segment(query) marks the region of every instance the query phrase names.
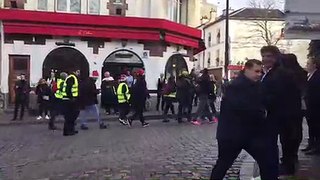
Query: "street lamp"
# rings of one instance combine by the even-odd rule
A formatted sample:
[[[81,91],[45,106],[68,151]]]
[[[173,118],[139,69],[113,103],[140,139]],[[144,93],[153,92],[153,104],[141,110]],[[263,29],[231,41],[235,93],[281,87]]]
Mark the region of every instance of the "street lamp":
[[[224,71],[225,69],[225,77],[228,81],[229,77],[228,71],[229,61],[229,0],[226,0],[226,4],[225,17],[225,22],[226,20],[225,25],[225,63],[224,67],[225,65]]]

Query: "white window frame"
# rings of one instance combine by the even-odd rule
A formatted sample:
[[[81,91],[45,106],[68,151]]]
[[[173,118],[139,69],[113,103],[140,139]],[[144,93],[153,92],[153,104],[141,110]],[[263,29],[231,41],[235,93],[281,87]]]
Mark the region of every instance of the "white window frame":
[[[58,10],[58,1],[60,0],[55,0],[55,11],[57,12],[61,12],[76,13],[81,13],[81,7],[82,5],[81,0],[79,0],[80,4],[80,11],[78,12],[71,12],[71,0],[66,0],[67,2],[67,7],[66,11],[64,11]]]
[[[90,4],[91,0],[87,0],[87,10],[88,14],[96,15],[100,15],[101,11],[101,0],[97,0],[99,4],[98,11],[98,13],[94,13],[90,12],[90,8],[91,2]]]

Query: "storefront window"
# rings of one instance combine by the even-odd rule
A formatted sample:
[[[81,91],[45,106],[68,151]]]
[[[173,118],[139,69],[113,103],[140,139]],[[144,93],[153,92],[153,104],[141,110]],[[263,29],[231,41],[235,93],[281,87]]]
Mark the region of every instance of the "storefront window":
[[[48,9],[47,6],[47,0],[38,0],[38,10],[47,10]]]
[[[100,0],[89,0],[89,13],[92,14],[99,14],[100,10]]]
[[[76,12],[79,13],[81,12],[81,4],[80,0],[59,0],[55,1],[58,3],[56,5],[57,11]]]

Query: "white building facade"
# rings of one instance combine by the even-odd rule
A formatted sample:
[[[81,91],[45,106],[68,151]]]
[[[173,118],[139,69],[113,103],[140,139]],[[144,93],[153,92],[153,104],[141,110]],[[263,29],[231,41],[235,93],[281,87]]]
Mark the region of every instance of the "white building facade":
[[[269,31],[269,36],[270,44],[278,46],[281,51],[285,53],[293,53],[297,55],[299,62],[303,68],[306,64],[308,51],[309,40],[285,40],[283,37],[283,29],[285,24],[284,19],[284,14],[278,10],[268,10],[270,14],[266,17],[264,10],[248,8],[244,8],[231,12],[229,24],[230,28],[229,30],[230,66],[229,77],[233,77],[232,70],[239,70],[247,59],[261,59],[260,48],[268,44],[265,37],[260,34],[266,32],[261,26],[267,21],[266,31]],[[223,16],[215,21],[204,26],[203,29],[203,37],[207,49],[197,55],[198,61],[195,66],[200,69],[203,68],[207,68],[220,79],[224,77],[225,53],[225,20]]]
[[[1,73],[0,87],[1,93],[5,94],[7,102],[13,102],[14,94],[13,88],[17,75],[22,73],[26,74],[31,86],[35,86],[41,77],[48,78],[51,71],[58,72],[64,71],[70,67],[75,66],[81,70],[83,77],[87,76],[93,71],[98,71],[100,75],[97,84],[99,88],[104,71],[109,71],[116,77],[125,70],[133,70],[144,67],[149,91],[157,90],[157,79],[162,72],[167,76],[176,75],[183,70],[190,70],[194,67],[193,55],[201,51],[203,47],[201,31],[192,27],[200,25],[202,16],[206,16],[202,4],[195,0],[39,0],[17,1],[1,0],[0,18],[1,24],[0,28],[1,34],[0,52],[1,60]],[[209,17],[211,11],[207,11]]]

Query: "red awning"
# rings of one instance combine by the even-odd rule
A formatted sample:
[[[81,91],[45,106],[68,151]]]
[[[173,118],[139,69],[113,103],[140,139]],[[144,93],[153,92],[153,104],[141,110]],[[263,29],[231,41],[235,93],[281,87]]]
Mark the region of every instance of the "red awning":
[[[72,36],[87,37],[106,38],[115,39],[148,40],[155,41],[160,40],[160,36],[159,32],[147,30],[137,30],[114,28],[102,28],[81,26],[75,26],[53,25],[32,24],[22,23],[18,23],[4,22],[4,32],[8,34],[36,34],[60,36]]]

